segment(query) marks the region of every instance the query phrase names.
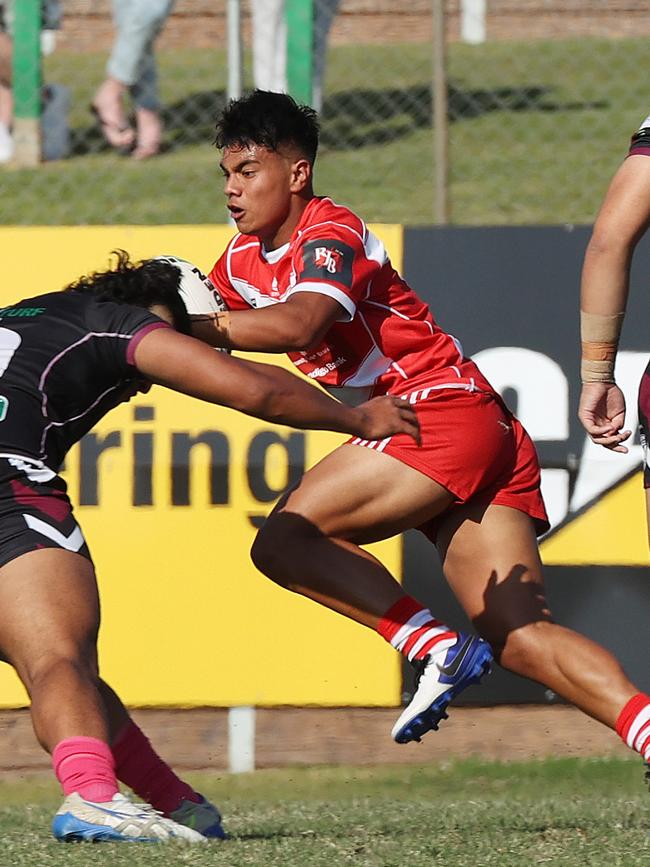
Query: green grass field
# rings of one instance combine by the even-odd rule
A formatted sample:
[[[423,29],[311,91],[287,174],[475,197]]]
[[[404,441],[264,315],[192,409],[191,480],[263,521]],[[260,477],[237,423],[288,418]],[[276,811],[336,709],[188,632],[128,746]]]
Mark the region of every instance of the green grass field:
[[[625,152],[629,136],[649,108],[641,70],[648,50],[646,40],[579,40],[488,43],[482,46],[450,45],[449,52],[450,139],[452,220],[459,224],[591,223],[607,182]],[[93,127],[87,106],[103,74],[105,54],[76,55],[57,52],[46,63],[46,81],[66,84],[72,91],[73,155],[68,159],[25,172],[0,168],[0,224],[131,223],[183,223],[224,222],[225,216],[216,153],[212,145],[214,119],[225,99],[226,64],[224,51],[187,50],[160,53],[169,153],[138,165],[103,148],[100,133]],[[433,191],[430,71],[430,45],[425,44],[335,47],[330,54],[323,120],[323,145],[317,171],[317,192],[325,192],[358,210],[369,220],[420,225],[433,222]]]
[[[152,865],[188,865],[220,867],[337,867],[344,864],[360,867],[509,867],[544,864],[560,867],[633,867],[650,864],[650,796],[644,789],[639,760],[619,760],[559,760],[521,764],[492,764],[469,760],[444,766],[271,770],[240,776],[193,775],[193,782],[222,806],[231,840],[196,849],[177,845],[63,845],[49,839],[49,823],[59,801],[55,785],[42,779],[4,780],[0,785],[0,866],[55,867],[62,865],[145,867]]]

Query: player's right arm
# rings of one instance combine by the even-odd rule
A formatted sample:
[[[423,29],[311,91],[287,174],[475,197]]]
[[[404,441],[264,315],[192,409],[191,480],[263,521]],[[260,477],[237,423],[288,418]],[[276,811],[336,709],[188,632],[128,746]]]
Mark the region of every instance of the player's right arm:
[[[327,224],[306,230],[294,252],[293,265],[297,280],[283,301],[254,309],[247,307],[231,286],[226,264],[227,252],[217,262],[210,277],[229,309],[223,313],[207,314],[202,321],[193,316],[192,332],[194,336],[214,347],[248,351],[281,352],[303,351],[319,344],[332,326],[339,321],[350,321],[354,316],[358,301],[381,266],[380,262],[366,256],[360,232]],[[334,260],[328,264],[328,257]]]
[[[276,366],[252,362],[215,352],[202,342],[165,327],[148,332],[135,347],[134,362],[139,372],[150,381],[211,403],[222,405],[271,422],[306,429],[321,429],[347,433],[373,441],[401,433],[411,436],[419,443],[419,428],[415,411],[403,400],[389,396],[377,398],[355,408],[339,403],[311,384]]]
[[[210,274],[210,278],[227,309],[218,313],[206,311],[203,315],[192,315],[192,335],[212,347],[276,353],[303,350],[319,342],[335,321],[346,316],[346,312],[337,301],[328,296],[311,293],[298,293],[282,303],[254,309],[247,304],[231,285],[226,262],[229,251],[225,252],[216,263]]]
[[[258,309],[227,311],[216,314],[209,314],[202,318],[193,317],[192,335],[214,347],[276,353],[305,350],[319,342],[335,322],[345,316],[345,311],[335,299],[315,293],[297,293],[283,302]]]
[[[582,389],[578,416],[593,441],[615,451],[628,452],[622,444],[631,434],[623,429],[625,418],[625,399],[614,379],[614,367],[628,295],[630,267],[636,245],[650,225],[650,156],[632,151],[613,178],[596,220],[584,259],[581,284]]]

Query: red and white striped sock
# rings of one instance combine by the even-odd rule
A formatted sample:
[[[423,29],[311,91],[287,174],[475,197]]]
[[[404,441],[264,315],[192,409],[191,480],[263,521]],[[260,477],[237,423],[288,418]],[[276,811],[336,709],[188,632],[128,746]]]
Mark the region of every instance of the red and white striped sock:
[[[435,619],[431,613],[412,597],[405,595],[384,614],[377,627],[377,632],[396,649],[412,661],[421,659],[433,651],[441,650],[454,644],[458,637],[458,633],[451,630],[443,623]]]
[[[629,700],[620,713],[615,726],[617,732],[623,741],[632,749],[638,752],[645,761],[650,761],[650,696],[640,693]]]

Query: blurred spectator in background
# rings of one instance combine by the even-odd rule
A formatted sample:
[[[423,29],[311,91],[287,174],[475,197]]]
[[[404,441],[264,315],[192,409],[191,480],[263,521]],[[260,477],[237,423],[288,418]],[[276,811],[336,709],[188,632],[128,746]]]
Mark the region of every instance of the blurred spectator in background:
[[[4,16],[0,21],[0,79],[0,162],[7,162],[13,156],[13,142],[11,131],[13,108],[13,102],[11,88],[11,62],[12,55],[11,40],[5,28]]]
[[[6,162],[12,158],[14,149],[13,139],[11,130],[13,118],[13,100],[11,87],[12,71],[12,41],[11,37],[13,18],[13,0],[0,1],[0,162]],[[41,27],[41,50],[44,55],[53,52],[55,42],[55,31],[60,28],[62,14],[60,0],[43,0],[41,7],[42,12]],[[43,96],[47,99],[47,93]]]
[[[256,89],[280,92],[286,92],[288,88],[287,73],[287,26],[285,0],[252,0],[253,77]],[[322,110],[324,77],[327,40],[332,21],[339,5],[339,0],[313,0],[313,66],[311,106],[318,111]]]
[[[107,66],[107,76],[96,92],[91,107],[99,122],[104,136],[110,145],[120,151],[131,152],[134,159],[144,159],[156,155],[160,150],[162,134],[157,68],[154,53],[154,43],[174,5],[175,0],[112,0],[112,11],[116,32],[114,44]],[[128,90],[135,108],[136,130],[130,127],[123,100]]]

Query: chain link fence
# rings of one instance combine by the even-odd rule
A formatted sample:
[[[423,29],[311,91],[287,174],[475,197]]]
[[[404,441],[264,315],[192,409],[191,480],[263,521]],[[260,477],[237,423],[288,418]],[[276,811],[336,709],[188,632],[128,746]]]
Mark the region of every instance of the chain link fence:
[[[650,30],[650,4],[636,0],[448,0],[445,4],[446,120],[433,129],[434,55],[433,0],[314,0],[314,63],[317,69],[314,96],[322,111],[322,149],[317,167],[316,189],[352,206],[372,221],[426,224],[436,221],[434,178],[448,185],[449,221],[460,225],[591,223],[610,176],[625,154],[628,137],[650,111],[643,71]],[[50,158],[32,168],[18,168],[10,158],[0,164],[0,222],[4,224],[185,223],[225,222],[217,154],[212,145],[215,118],[232,88],[233,47],[228,28],[228,0],[177,0],[155,44],[164,129],[160,154],[140,161],[111,147],[89,108],[103,80],[115,33],[109,0],[62,0],[60,23],[50,14],[48,30],[43,36],[43,150]],[[264,0],[241,0],[242,87],[267,84],[282,44]],[[448,166],[434,168],[434,133],[447,142]],[[132,124],[133,103],[127,97],[126,106]],[[297,60],[290,48],[287,65]]]

